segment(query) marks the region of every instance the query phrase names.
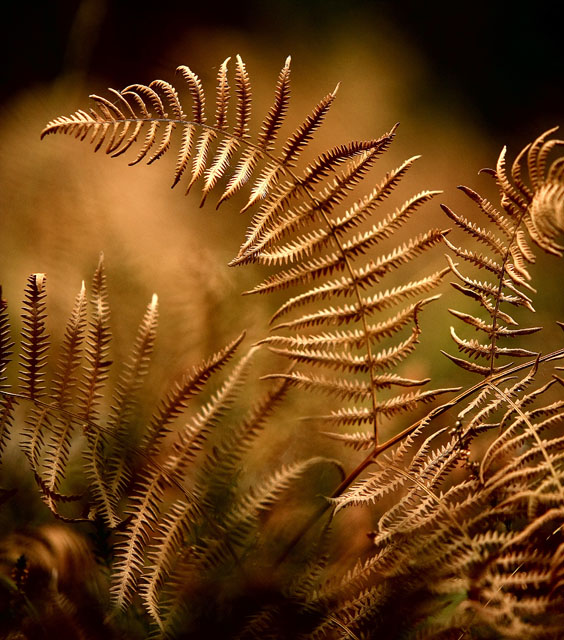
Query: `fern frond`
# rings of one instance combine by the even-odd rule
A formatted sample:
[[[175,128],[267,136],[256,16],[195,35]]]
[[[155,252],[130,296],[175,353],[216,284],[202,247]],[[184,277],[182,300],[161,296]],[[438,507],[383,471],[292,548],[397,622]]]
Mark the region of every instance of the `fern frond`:
[[[285,117],[287,111],[290,98],[290,69],[291,57],[288,56],[283,67],[280,71],[276,86],[274,102],[264,120],[262,124],[261,132],[258,141],[258,146],[266,150],[270,150],[274,142]]]
[[[485,375],[494,372],[494,359],[501,355],[513,357],[529,357],[532,353],[526,349],[500,349],[497,345],[501,339],[532,333],[536,328],[527,329],[499,330],[501,322],[517,326],[517,321],[500,308],[505,304],[527,307],[528,311],[534,311],[529,298],[521,291],[525,289],[534,292],[528,266],[536,260],[527,238],[547,252],[560,256],[564,255],[563,248],[554,241],[563,232],[564,184],[557,170],[559,159],[547,170],[547,159],[550,152],[560,145],[563,141],[546,139],[556,130],[550,130],[542,135],[519,154],[511,169],[512,183],[507,173],[504,148],[498,159],[496,170],[491,172],[495,177],[499,191],[502,213],[484,198],[468,187],[461,187],[462,191],[475,203],[500,235],[479,226],[442,205],[444,212],[465,232],[484,245],[494,255],[494,259],[471,250],[456,247],[446,240],[447,245],[457,256],[479,268],[484,268],[495,277],[492,282],[480,282],[463,276],[451,262],[454,271],[464,284],[455,287],[467,296],[474,297],[489,314],[492,320],[491,325],[463,313],[459,317],[479,331],[486,333],[490,347],[453,336],[459,348],[473,357],[482,354],[489,358],[489,370],[469,364],[466,368]],[[521,165],[525,158],[531,185],[527,186],[522,178]]]
[[[228,77],[228,57],[220,66],[217,77],[215,120],[213,125],[207,124],[205,114],[205,94],[199,77],[185,65],[177,68],[186,83],[192,100],[192,118],[186,115],[176,89],[167,81],[156,80],[147,85],[133,84],[120,91],[110,90],[111,98],[91,95],[95,107],[88,112],[80,110],[71,115],[57,118],[48,123],[42,133],[42,137],[55,133],[70,134],[94,144],[95,151],[105,146],[105,152],[115,157],[137,146],[139,151],[130,164],[136,164],[144,160],[150,164],[165,156],[170,148],[175,128],[182,130],[180,150],[177,157],[173,185],[178,184],[191,161],[192,174],[187,187],[187,192],[197,180],[203,178],[202,203],[227,172],[240,148],[244,149],[217,205],[233,196],[255,172],[259,161],[266,161],[266,165],[254,182],[246,208],[263,199],[275,186],[281,175],[287,175],[323,121],[335,97],[336,90],[320,100],[311,113],[285,142],[278,156],[273,155],[272,148],[287,110],[289,99],[290,57],[286,62],[279,76],[274,103],[266,117],[256,143],[251,140],[248,132],[251,107],[251,83],[244,62],[236,56],[235,87],[237,98],[235,125],[231,126],[228,121],[228,105],[231,95]],[[137,143],[143,132],[145,137]]]
[[[182,486],[184,475],[188,466],[193,460],[211,428],[233,400],[235,392],[241,387],[252,356],[252,351],[238,365],[223,385],[178,435],[161,463],[157,464],[149,461],[139,478],[132,492],[128,509],[129,523],[117,548],[114,579],[111,591],[116,607],[123,609],[130,603],[136,585],[146,563],[145,554],[151,531],[155,529],[163,516],[165,490],[173,485]],[[228,347],[211,359],[208,365],[197,368],[200,388],[211,375],[206,369],[216,371],[228,361],[243,337],[240,337]],[[178,385],[161,406],[166,409],[161,415],[169,418],[184,409],[191,385],[186,386]],[[186,492],[185,497],[193,496],[193,492]]]
[[[236,167],[233,175],[230,179],[224,192],[218,202],[217,207],[236,193],[244,184],[248,182],[259,161],[266,156],[271,150],[283,121],[288,107],[290,95],[290,57],[288,57],[279,75],[275,93],[274,103],[263,122],[256,146],[248,147],[241,157]],[[240,96],[241,114],[239,118],[240,123],[245,122],[245,132],[241,131],[241,125],[239,126],[241,138],[246,135],[246,111],[243,106],[248,99],[242,96],[250,96],[250,82],[245,81],[244,89],[241,83]]]
[[[86,308],[87,302],[85,285],[83,281],[81,289],[76,298],[71,317],[66,327],[57,368],[52,383],[52,395],[57,403],[64,408],[68,408],[73,390],[77,382],[76,377],[77,370],[79,366],[82,353],[82,345],[84,332],[86,325]]]
[[[502,337],[511,337],[527,335],[540,331],[543,327],[527,327],[516,329],[512,329],[502,326],[494,326],[493,324],[489,324],[479,318],[466,313],[460,312],[453,309],[449,309],[450,313],[467,324],[490,335],[496,335]]]
[[[49,337],[46,332],[45,274],[33,274],[28,279],[23,306],[22,316],[20,381],[23,395],[32,400],[43,398],[46,392],[45,379],[45,368],[48,356],[49,344]],[[21,446],[28,459],[35,474],[39,474],[38,467],[41,448],[43,444],[45,430],[50,429],[50,419],[48,407],[35,407],[30,413],[26,421],[26,425],[22,433],[22,439]]]
[[[119,523],[117,515],[117,496],[109,492],[102,463],[104,449],[107,443],[106,435],[103,429],[92,429],[89,423],[94,422],[99,418],[97,406],[102,398],[102,388],[108,378],[111,361],[109,355],[109,345],[111,340],[110,315],[103,253],[101,255],[92,280],[92,296],[90,302],[92,313],[85,349],[85,357],[86,361],[77,400],[77,411],[87,423],[83,428],[89,445],[83,450],[85,472],[90,481],[90,492],[97,512],[104,518],[111,528],[117,527]]]
[[[81,382],[80,396],[78,402],[79,412],[84,416],[85,420],[95,420],[97,416],[96,406],[101,397],[101,388],[107,379],[110,365],[109,354],[109,344],[111,340],[110,315],[103,255],[101,256],[92,280],[92,293],[91,302],[92,314],[85,352],[87,364]]]

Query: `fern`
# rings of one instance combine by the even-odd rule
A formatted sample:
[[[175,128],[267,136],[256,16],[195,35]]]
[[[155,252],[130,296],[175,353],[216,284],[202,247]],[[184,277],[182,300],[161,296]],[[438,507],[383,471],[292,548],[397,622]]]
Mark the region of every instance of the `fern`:
[[[285,465],[265,476],[251,491],[238,492],[244,458],[288,388],[286,383],[278,384],[230,428],[221,426],[241,390],[257,349],[252,348],[205,404],[193,407],[207,382],[231,361],[245,334],[174,382],[149,419],[140,438],[133,442],[130,421],[149,367],[156,328],[157,299],[154,295],[141,322],[130,357],[116,381],[112,407],[103,404],[103,386],[111,381],[109,345],[111,333],[109,325],[110,310],[106,292],[104,263],[102,256],[93,277],[90,329],[87,333],[88,293],[83,283],[75,302],[57,358],[52,382],[48,387],[45,372],[49,361],[46,355],[50,345],[44,329],[47,317],[45,276],[31,275],[26,295],[20,379],[26,383],[20,392],[2,384],[3,438],[9,438],[16,402],[30,405],[20,441],[44,501],[56,518],[72,523],[85,520],[117,536],[111,551],[112,594],[114,606],[122,609],[143,607],[152,623],[165,634],[172,633],[187,597],[186,577],[223,570],[240,571],[249,552],[249,541],[258,537],[261,526],[260,515],[268,513],[307,469],[332,461],[317,457]],[[83,484],[79,493],[68,495],[59,493],[78,452],[84,457],[83,478],[73,475],[73,485]],[[2,305],[2,375],[4,380],[13,355],[7,327],[6,306]],[[223,514],[217,512],[218,498],[225,503]],[[221,497],[224,491],[231,491],[231,501]],[[188,420],[178,428],[180,418]]]
[[[495,363],[500,356],[532,358],[536,354],[526,349],[498,346],[501,340],[539,332],[540,327],[518,327],[518,321],[504,309],[505,305],[534,311],[528,292],[535,292],[530,283],[532,277],[527,266],[536,260],[529,242],[556,256],[562,256],[564,249],[555,240],[562,227],[562,161],[558,158],[547,170],[547,159],[550,152],[563,142],[559,140],[546,140],[556,129],[552,129],[542,135],[518,155],[511,168],[511,182],[506,170],[505,149],[500,154],[495,171],[491,172],[499,188],[502,212],[471,189],[461,186],[462,191],[476,203],[496,231],[487,231],[443,206],[448,216],[468,234],[484,245],[494,257],[447,243],[456,256],[476,267],[486,270],[494,280],[481,281],[464,276],[450,260],[452,269],[462,284],[454,284],[457,290],[477,301],[489,316],[485,321],[477,316],[452,310],[452,314],[477,331],[486,341],[462,339],[451,329],[452,336],[459,350],[475,360],[487,360],[486,364],[482,365],[467,359],[449,356],[457,364],[468,370],[485,375],[499,370]],[[523,183],[521,164],[525,158],[531,185]]]
[[[51,121],[41,134],[66,133],[88,140],[114,157],[130,149],[144,130],[146,136],[132,165],[146,158],[148,164],[160,158],[168,151],[174,128],[182,129],[174,183],[178,183],[191,158],[194,166],[188,188],[203,178],[202,203],[230,167],[234,171],[218,202],[226,201],[251,178],[261,162],[265,165],[250,188],[251,194],[243,211],[263,201],[250,224],[240,251],[231,264],[257,262],[280,268],[252,293],[274,292],[292,286],[307,285],[307,291],[291,298],[274,314],[272,321],[300,307],[323,301],[330,305],[276,325],[275,329],[299,330],[347,324],[347,333],[322,332],[306,337],[315,344],[315,349],[303,348],[289,340],[283,350],[277,337],[263,339],[274,352],[313,367],[331,367],[338,375],[320,385],[347,386],[347,371],[362,375],[370,389],[371,409],[349,410],[347,423],[353,426],[370,425],[377,448],[381,417],[409,411],[419,402],[435,397],[430,393],[401,396],[389,401],[385,410],[377,399],[378,375],[396,366],[415,349],[421,331],[417,316],[422,307],[435,298],[420,298],[439,285],[448,268],[398,286],[383,288],[385,277],[443,241],[444,231],[435,228],[399,244],[392,250],[364,261],[363,256],[385,240],[393,239],[415,213],[440,192],[425,191],[407,200],[402,206],[363,229],[362,225],[376,216],[378,210],[415,161],[413,157],[386,175],[377,187],[341,212],[342,201],[363,181],[371,167],[392,142],[396,127],[379,139],[345,144],[331,149],[298,171],[297,160],[323,121],[336,95],[333,91],[315,105],[312,112],[286,141],[277,156],[272,150],[289,102],[289,57],[279,76],[274,102],[254,143],[249,138],[251,84],[243,61],[237,55],[235,77],[237,106],[234,124],[230,127],[227,112],[230,95],[227,60],[218,68],[215,125],[205,123],[205,92],[198,77],[187,66],[177,69],[187,83],[192,101],[192,120],[187,117],[177,92],[168,82],[158,80],[148,85],[132,85],[120,92],[111,91],[113,101],[91,95],[96,106],[88,112],[83,111]],[[401,330],[409,322],[413,325],[411,337],[378,351],[375,344]],[[304,371],[300,376],[300,386],[316,390],[319,376]],[[420,301],[413,306],[400,308],[405,301],[417,296]],[[340,296],[351,301],[337,307],[333,301]],[[396,314],[388,316],[373,317],[391,308]],[[401,379],[388,377],[388,384],[393,387]],[[279,269],[289,263],[297,266]]]
[[[239,357],[244,334],[176,379],[153,408],[145,399],[158,322],[158,296],[148,302],[128,358],[114,375],[110,305],[102,255],[89,288],[81,285],[56,354],[52,353],[47,328],[46,275],[30,275],[25,293],[19,343],[19,388],[12,383],[13,347],[6,303],[0,296],[0,453],[11,439],[20,446],[49,513],[70,527],[79,523],[97,537],[96,551],[108,570],[101,583],[105,629],[113,632],[134,618],[144,637],[367,638],[560,637],[564,628],[562,525],[564,518],[562,347],[537,354],[530,337],[542,329],[520,319],[533,311],[533,246],[557,257],[564,255],[558,236],[564,229],[564,165],[561,157],[548,161],[562,142],[545,133],[518,155],[508,174],[503,150],[494,172],[501,202],[498,208],[471,189],[461,187],[483,216],[478,223],[442,204],[443,210],[468,241],[458,246],[445,227],[410,233],[410,223],[440,192],[427,190],[406,198],[394,211],[386,210],[386,199],[397,194],[417,158],[410,158],[365,189],[374,167],[393,142],[396,126],[379,138],[336,145],[309,162],[301,159],[335,100],[337,88],[319,101],[294,132],[282,139],[281,132],[290,103],[290,57],[279,74],[273,103],[256,135],[251,134],[251,84],[244,61],[237,55],[231,81],[228,58],[218,69],[214,116],[209,120],[203,83],[187,66],[177,68],[190,96],[190,110],[173,85],[161,79],[92,97],[95,107],[52,120],[41,134],[68,133],[113,156],[132,154],[131,164],[152,163],[176,150],[172,186],[184,182],[187,192],[200,182],[202,204],[215,192],[220,206],[246,186],[249,192],[242,211],[254,210],[233,265],[260,264],[271,273],[246,294],[276,294],[284,297],[271,319],[271,333]],[[453,308],[449,312],[478,334],[478,340],[450,332],[460,354],[449,359],[480,378],[470,385],[424,390],[430,379],[405,376],[401,368],[427,333],[421,314],[439,298],[447,273],[456,278],[453,289],[481,305],[483,315]],[[319,391],[331,400],[324,415],[315,416],[323,434],[350,448],[365,455],[347,474],[344,464],[315,450],[310,457],[275,460],[262,436],[293,388],[304,398]],[[65,564],[48,563],[52,586],[37,595],[28,581],[27,550],[16,556],[0,547],[6,578],[8,619],[32,620],[34,603],[42,598],[41,617],[53,611],[80,635],[84,631],[74,614],[71,594],[56,579]],[[292,363],[285,371],[273,364],[264,378],[265,392],[248,407],[239,399],[249,379],[257,376],[256,356],[261,346]],[[444,268],[420,267],[445,242],[451,253]],[[256,478],[246,466],[251,455],[265,461]],[[11,541],[12,549],[34,549],[29,540]],[[0,495],[2,506],[14,498],[9,489]]]

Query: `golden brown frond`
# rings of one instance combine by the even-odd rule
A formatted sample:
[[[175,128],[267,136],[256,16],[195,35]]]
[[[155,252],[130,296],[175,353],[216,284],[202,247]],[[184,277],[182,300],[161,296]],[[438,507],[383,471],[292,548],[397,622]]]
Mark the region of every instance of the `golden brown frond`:
[[[558,140],[546,140],[555,130],[547,131],[521,152],[513,164],[510,178],[507,173],[505,159],[505,148],[500,155],[494,174],[499,190],[502,213],[472,189],[462,187],[463,191],[479,208],[499,235],[490,230],[482,228],[443,205],[443,210],[467,234],[486,246],[494,258],[463,248],[457,247],[446,240],[448,247],[459,257],[476,267],[485,269],[493,276],[493,280],[482,282],[463,275],[450,259],[452,271],[463,284],[454,286],[464,294],[477,300],[490,316],[490,323],[468,314],[452,311],[455,315],[481,333],[487,334],[487,343],[459,338],[453,330],[452,335],[459,349],[474,358],[485,357],[489,359],[489,369],[452,356],[453,361],[467,369],[486,375],[495,371],[494,360],[503,355],[511,357],[532,357],[532,352],[527,349],[498,347],[499,340],[530,334],[539,331],[538,327],[518,328],[518,321],[505,310],[506,304],[534,311],[530,298],[522,290],[534,291],[528,266],[536,260],[529,241],[550,253],[559,256],[564,255],[562,247],[554,241],[564,229],[562,222],[564,207],[564,181],[558,170],[561,158],[554,161],[547,171],[548,154],[564,143]],[[521,167],[525,160],[530,186],[523,181]],[[512,329],[504,328],[503,324],[512,325]]]
[[[259,163],[263,164],[263,170],[256,176],[246,208],[263,199],[274,187],[282,175],[289,175],[302,151],[310,142],[314,133],[321,125],[335,97],[336,90],[322,99],[293,134],[288,137],[277,156],[273,154],[272,149],[289,104],[290,57],[279,74],[274,103],[266,117],[255,142],[248,136],[251,111],[251,83],[244,61],[237,55],[235,65],[235,91],[237,98],[235,124],[230,126],[228,113],[231,91],[228,78],[229,57],[220,65],[217,76],[214,125],[206,124],[205,93],[198,75],[184,65],[176,69],[186,82],[192,103],[192,117],[187,116],[177,91],[168,81],[156,80],[147,85],[133,84],[120,91],[110,89],[110,98],[91,96],[95,106],[88,111],[79,110],[72,115],[57,118],[48,123],[41,137],[54,133],[64,133],[90,142],[96,151],[104,147],[106,153],[115,157],[137,147],[137,155],[129,164],[133,165],[145,160],[149,165],[165,156],[169,150],[176,130],[180,128],[181,138],[174,175],[173,186],[179,183],[188,166],[192,162],[192,174],[187,186],[187,193],[194,183],[203,178],[202,203],[234,164],[234,170],[219,200],[218,205],[230,197],[252,178]],[[341,158],[331,156],[322,159],[316,166],[316,174],[332,171]],[[346,150],[341,156],[350,157],[352,150]]]
[[[61,408],[68,410],[72,407],[72,393],[77,384],[77,372],[80,362],[86,322],[86,309],[87,303],[85,287],[83,282],[81,290],[77,296],[73,310],[65,331],[57,369],[53,381],[51,389],[51,396],[54,402]],[[67,416],[57,418],[52,422],[43,463],[46,471],[44,482],[50,492],[56,492],[63,477],[70,453],[71,441],[74,428],[73,421]]]
[[[114,402],[107,420],[107,427],[118,441],[125,441],[129,435],[130,421],[135,407],[139,400],[139,394],[147,374],[156,336],[158,320],[158,296],[154,294],[151,301],[148,305],[137,332],[131,355],[124,365],[123,369],[117,381],[115,389]],[[108,482],[112,492],[119,495],[124,488],[130,475],[129,462],[119,448],[113,455],[108,462],[109,477]]]
[[[233,401],[236,394],[242,385],[250,364],[251,351],[238,365],[227,380],[206,405],[179,431],[161,463],[149,462],[141,474],[130,496],[129,521],[117,549],[114,579],[111,591],[116,607],[124,609],[131,600],[136,585],[146,563],[145,552],[152,530],[156,529],[166,513],[165,491],[172,486],[182,487],[187,468],[191,465],[211,430]],[[180,383],[162,405],[166,411],[160,415],[169,418],[184,410],[193,385],[184,386]],[[198,368],[200,388],[213,372],[225,365],[241,341],[242,336],[211,359],[209,363]],[[184,499],[188,498],[193,504],[193,491],[184,491]],[[189,508],[189,513],[194,513],[197,506]],[[207,378],[202,378],[209,369]]]

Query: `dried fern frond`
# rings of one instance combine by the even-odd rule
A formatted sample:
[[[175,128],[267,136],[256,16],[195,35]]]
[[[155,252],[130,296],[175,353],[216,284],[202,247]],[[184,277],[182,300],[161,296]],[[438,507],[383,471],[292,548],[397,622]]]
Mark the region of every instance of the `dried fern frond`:
[[[103,254],[102,254],[92,280],[91,306],[92,314],[85,350],[85,355],[87,362],[80,390],[79,411],[86,420],[97,420],[97,406],[102,396],[101,390],[108,377],[108,372],[111,362],[109,358],[109,347],[111,339],[110,314]]]
[[[82,355],[82,348],[86,323],[86,307],[87,301],[84,283],[77,297],[64,335],[58,364],[51,387],[51,397],[58,407],[69,411],[73,405],[73,393],[78,383],[78,372]],[[61,481],[70,455],[70,450],[74,427],[72,419],[67,416],[58,415],[52,422],[48,440],[46,445],[43,463],[45,470],[44,479],[49,493],[56,492]]]
[[[114,402],[107,420],[107,427],[114,435],[115,440],[125,443],[130,436],[129,431],[129,423],[135,406],[139,400],[138,396],[147,374],[156,336],[158,320],[158,299],[155,293],[147,307],[139,326],[131,354],[126,362],[115,387]],[[123,453],[126,446],[117,448],[115,453],[108,459],[108,480],[112,493],[117,496],[121,495],[130,477],[129,461]]]
[[[426,298],[374,323],[373,316],[387,309],[394,309],[409,297],[418,297],[436,287],[449,270],[444,270],[399,286],[385,288],[386,279],[394,270],[409,267],[417,257],[443,241],[446,232],[437,228],[413,237],[381,255],[370,255],[382,241],[389,241],[423,205],[432,199],[438,192],[425,191],[409,199],[394,212],[380,217],[366,229],[358,229],[360,225],[375,217],[378,207],[395,188],[415,159],[409,160],[387,176],[372,192],[341,212],[341,203],[366,177],[368,169],[391,142],[395,129],[381,138],[378,147],[364,152],[357,158],[344,161],[338,173],[325,184],[313,185],[305,192],[304,202],[290,203],[291,181],[265,203],[250,225],[246,241],[232,265],[255,261],[279,267],[276,272],[248,293],[267,293],[303,285],[307,289],[283,303],[272,317],[272,321],[306,306],[315,309],[274,326],[274,331],[290,330],[289,336],[274,335],[261,341],[275,353],[311,367],[328,367],[338,372],[333,379],[319,376],[313,371],[297,371],[289,376],[305,389],[332,389],[342,398],[369,401],[373,409],[360,409],[363,416],[354,422],[370,422],[377,445],[379,416],[391,416],[395,411],[382,412],[376,395],[386,376],[398,376],[391,371],[414,349],[421,331],[417,318],[423,306],[435,298]],[[412,335],[376,352],[375,343],[389,339],[412,324]],[[348,324],[346,331],[313,332],[316,326]],[[352,372],[357,378],[357,387],[352,386],[348,376]],[[313,331],[293,336],[293,331],[305,329]],[[345,298],[345,303],[337,305],[336,298]],[[346,409],[352,417],[357,409]],[[324,301],[327,306],[319,308],[319,301]],[[359,389],[368,390],[361,397]],[[285,210],[280,203],[289,203]]]
[[[32,400],[38,400],[44,397],[46,392],[45,379],[45,371],[50,344],[45,325],[46,317],[46,281],[45,274],[32,274],[28,279],[23,306],[22,320],[21,359],[20,377],[22,395]],[[39,465],[45,434],[52,426],[48,408],[35,406],[28,416],[25,427],[22,433],[22,449],[27,456],[36,478],[40,478]],[[45,488],[44,482],[41,487]]]
[[[108,378],[111,363],[109,349],[111,339],[110,314],[103,254],[102,253],[92,280],[92,292],[91,305],[92,313],[85,351],[86,362],[77,405],[78,412],[87,422],[84,430],[88,445],[83,452],[85,473],[89,479],[92,497],[98,515],[104,519],[112,529],[117,527],[120,521],[117,512],[118,496],[110,489],[104,468],[104,452],[108,446],[107,436],[102,429],[91,429],[89,423],[98,422],[99,418],[98,405],[103,397],[102,390]]]
[[[184,65],[176,70],[187,84],[192,103],[192,116],[187,115],[177,91],[169,82],[156,80],[147,85],[133,84],[120,91],[110,89],[110,98],[91,95],[95,106],[88,111],[80,110],[69,116],[63,116],[50,121],[42,132],[42,137],[55,133],[73,135],[94,145],[95,151],[102,148],[111,156],[118,156],[136,147],[137,155],[129,164],[136,164],[144,160],[149,164],[165,156],[169,150],[176,130],[180,130],[180,147],[177,154],[173,186],[179,183],[191,163],[193,168],[187,191],[199,180],[203,180],[202,202],[230,172],[217,206],[232,196],[254,177],[245,209],[265,198],[282,179],[292,175],[292,169],[324,119],[336,95],[336,90],[324,97],[296,130],[285,141],[279,153],[275,154],[273,150],[288,107],[290,95],[290,60],[289,56],[278,78],[273,105],[263,121],[262,128],[254,141],[249,133],[251,106],[251,83],[243,60],[236,55],[234,80],[237,103],[233,125],[228,112],[231,91],[228,78],[228,57],[218,69],[214,124],[208,123],[205,113],[205,93],[198,75]],[[302,183],[293,185],[293,189],[303,189],[319,180],[347,158],[378,145],[379,140],[340,146],[317,160],[310,169],[310,175]],[[259,165],[264,168],[257,173]]]
[[[484,320],[478,316],[451,310],[453,314],[485,336],[485,342],[460,338],[453,332],[453,337],[460,352],[469,356],[460,358],[449,356],[457,364],[471,371],[485,375],[499,371],[495,364],[500,357],[507,356],[512,358],[531,357],[531,351],[524,349],[499,347],[499,342],[507,338],[517,337],[538,331],[540,327],[506,328],[507,324],[516,327],[518,323],[506,310],[507,306],[524,307],[534,312],[530,299],[524,290],[533,291],[528,265],[536,261],[530,242],[547,252],[562,257],[564,250],[555,240],[564,230],[564,178],[561,158],[554,160],[551,166],[547,167],[548,155],[564,142],[549,138],[556,128],[543,134],[521,152],[514,162],[509,176],[506,167],[505,148],[500,155],[494,175],[500,194],[501,210],[496,209],[493,204],[468,187],[461,187],[462,191],[473,201],[487,218],[491,229],[482,228],[443,205],[443,209],[452,220],[469,235],[485,246],[492,257],[447,242],[454,254],[471,265],[489,272],[490,280],[478,281],[463,275],[450,258],[451,268],[462,284],[454,283],[455,288],[478,302],[486,312],[488,319]],[[526,166],[530,185],[525,184],[522,175],[522,163]],[[472,362],[469,358],[487,362],[483,365]]]
[[[244,380],[244,375],[249,366],[250,353],[240,364],[207,405],[178,432],[172,445],[163,460],[157,464],[149,462],[145,468],[130,495],[129,522],[117,549],[112,594],[116,607],[125,608],[131,601],[134,589],[145,563],[145,550],[149,540],[149,533],[158,526],[164,504],[165,491],[169,486],[182,485],[187,469],[191,465],[218,418],[228,407]],[[214,363],[216,369],[226,364],[233,352],[233,348],[223,350],[220,362]],[[185,495],[196,505],[192,490]]]

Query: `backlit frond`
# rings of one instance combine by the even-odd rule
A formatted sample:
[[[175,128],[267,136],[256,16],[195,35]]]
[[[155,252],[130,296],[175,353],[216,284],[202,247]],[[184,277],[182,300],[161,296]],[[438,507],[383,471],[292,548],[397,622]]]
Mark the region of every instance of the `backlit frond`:
[[[475,298],[488,314],[491,321],[486,322],[469,314],[453,311],[455,315],[481,333],[486,333],[487,344],[459,338],[453,331],[453,337],[459,349],[474,358],[482,356],[489,359],[489,367],[478,366],[464,359],[450,357],[454,361],[467,369],[486,375],[495,371],[494,360],[503,355],[511,357],[532,357],[532,352],[527,349],[498,347],[498,343],[505,338],[514,338],[538,331],[538,327],[517,328],[518,321],[506,311],[508,306],[518,307],[523,306],[534,312],[529,296],[524,293],[524,289],[534,292],[528,265],[536,261],[530,241],[547,252],[559,256],[564,255],[562,247],[555,240],[564,230],[563,216],[564,206],[564,184],[562,175],[557,170],[561,159],[556,159],[548,169],[547,160],[550,153],[564,143],[548,138],[556,130],[551,130],[542,135],[518,155],[508,176],[505,159],[505,148],[500,155],[494,174],[500,194],[501,211],[468,187],[460,187],[488,219],[492,230],[482,228],[443,205],[443,209],[451,219],[467,233],[485,246],[493,257],[447,243],[456,256],[476,267],[486,269],[493,278],[484,282],[469,278],[451,261],[452,270],[463,285],[455,283],[456,288],[466,295]],[[530,185],[525,185],[520,168],[525,161]],[[507,329],[504,324],[515,328]]]

